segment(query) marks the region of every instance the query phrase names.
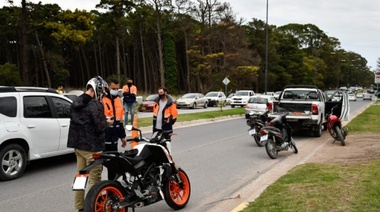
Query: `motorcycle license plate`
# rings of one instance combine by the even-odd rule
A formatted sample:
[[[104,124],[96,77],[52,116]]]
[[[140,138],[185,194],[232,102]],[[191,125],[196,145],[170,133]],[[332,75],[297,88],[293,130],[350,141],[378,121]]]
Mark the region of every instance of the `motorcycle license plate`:
[[[85,190],[88,180],[89,174],[77,174],[74,179],[73,185],[72,186],[72,190],[75,191]]]
[[[260,137],[260,141],[264,141],[268,140],[268,134],[264,134],[266,135],[263,135]]]
[[[251,129],[250,131],[249,129],[249,135],[251,136],[255,134],[256,134],[256,133],[255,129]]]

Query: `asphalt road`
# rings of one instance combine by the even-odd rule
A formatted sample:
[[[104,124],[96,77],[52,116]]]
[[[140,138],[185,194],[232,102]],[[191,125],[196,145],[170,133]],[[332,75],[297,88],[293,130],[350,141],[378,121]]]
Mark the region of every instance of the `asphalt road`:
[[[253,140],[248,134],[243,116],[227,120],[213,121],[205,124],[186,127],[176,126],[175,131],[177,135],[172,138],[172,150],[174,159],[187,173],[191,181],[192,191],[190,202],[183,211],[230,211],[243,202],[253,198],[252,194],[258,196],[268,183],[265,179],[273,178],[274,180],[282,175],[290,168],[304,161],[330,138],[325,130],[321,138],[313,138],[306,134],[299,133],[295,137],[300,154],[294,154],[290,151],[286,152],[280,152],[277,160],[270,159],[264,149],[257,146]],[[47,211],[75,211],[73,205],[73,193],[71,189],[76,164],[74,155],[52,158],[32,162],[28,167],[23,177],[12,181],[0,182],[0,205],[1,211],[13,212],[30,211],[42,212]],[[153,205],[135,211],[174,211],[162,201]],[[370,103],[359,100],[351,103],[351,114],[357,113],[362,107]],[[257,184],[263,185],[257,188]]]

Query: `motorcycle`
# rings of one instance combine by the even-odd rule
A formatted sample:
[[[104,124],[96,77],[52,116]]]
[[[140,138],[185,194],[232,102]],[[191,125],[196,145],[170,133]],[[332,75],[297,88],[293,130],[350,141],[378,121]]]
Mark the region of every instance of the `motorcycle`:
[[[265,127],[267,125],[269,118],[268,116],[269,110],[263,113],[258,115],[259,116],[256,115],[252,112],[249,113],[249,118],[246,122],[246,124],[250,127],[248,130],[249,135],[253,137],[254,139],[254,140],[259,147],[261,147],[265,146],[265,141],[261,141],[259,131],[260,133],[261,128]]]
[[[103,180],[93,186],[88,192],[85,199],[85,206],[84,211],[91,212],[95,211],[108,212],[121,212],[128,211],[128,207],[134,211],[135,209],[155,203],[161,200],[165,200],[168,205],[175,210],[181,209],[185,207],[189,201],[191,192],[190,181],[185,171],[181,168],[177,168],[170,154],[167,143],[167,137],[171,132],[164,131],[154,133],[151,139],[143,137],[140,129],[136,128],[131,125],[127,125],[126,130],[137,130],[139,135],[126,141],[135,141],[139,143],[132,149],[124,152],[110,151],[92,155],[95,160],[89,165],[80,171],[75,178],[73,185],[73,190],[85,190],[89,173],[91,169],[98,165],[102,165],[116,174],[115,180]]]
[[[332,113],[326,114],[327,125],[327,129],[330,134],[334,139],[333,143],[338,140],[339,141],[340,141],[342,146],[345,146],[345,139],[348,134],[348,128],[342,128],[342,122],[340,118],[338,116],[334,115],[334,109],[338,107],[338,105],[332,107],[331,112]]]
[[[261,139],[260,137],[261,142],[266,141],[266,151],[269,157],[273,159],[277,159],[279,151],[286,151],[290,148],[295,154],[299,153],[294,140],[292,137],[292,130],[290,126],[287,122],[286,117],[289,113],[289,112],[281,115],[277,117],[270,121],[267,127],[263,127],[260,131]]]

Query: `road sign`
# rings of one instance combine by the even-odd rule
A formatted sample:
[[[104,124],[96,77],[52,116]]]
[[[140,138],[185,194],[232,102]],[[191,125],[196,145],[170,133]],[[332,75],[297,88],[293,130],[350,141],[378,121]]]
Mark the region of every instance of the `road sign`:
[[[380,75],[375,75],[375,82],[376,84],[380,83]]]
[[[226,76],[222,82],[226,85],[229,84],[230,81]]]

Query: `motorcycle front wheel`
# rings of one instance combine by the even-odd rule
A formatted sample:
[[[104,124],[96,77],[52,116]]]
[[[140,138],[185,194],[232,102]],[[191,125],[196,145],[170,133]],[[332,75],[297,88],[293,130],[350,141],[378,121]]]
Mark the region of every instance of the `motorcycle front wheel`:
[[[273,159],[276,159],[278,156],[278,151],[276,147],[276,145],[273,139],[271,138],[269,138],[266,143],[266,151],[269,157]]]
[[[187,204],[190,198],[191,190],[190,181],[187,175],[182,169],[178,169],[177,171],[180,178],[182,182],[180,183],[176,180],[174,175],[170,177],[164,185],[163,189],[165,200],[168,205],[175,210],[178,210],[184,208]]]
[[[85,205],[84,212],[92,212],[96,211],[109,212],[113,211],[112,206],[114,203],[123,201],[124,197],[126,196],[126,192],[121,185],[113,181],[106,181],[102,181],[96,184],[91,188],[86,196],[85,201]],[[125,208],[117,210],[117,212],[126,212]]]
[[[335,126],[335,132],[338,139],[341,143],[342,146],[345,146],[345,139],[343,135],[343,133],[341,127],[337,126]]]

